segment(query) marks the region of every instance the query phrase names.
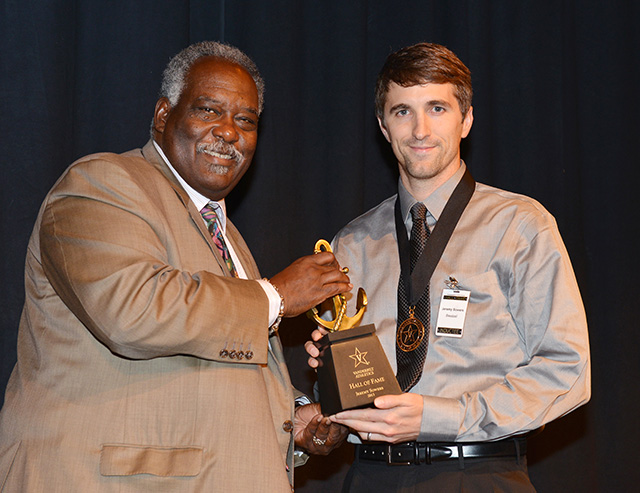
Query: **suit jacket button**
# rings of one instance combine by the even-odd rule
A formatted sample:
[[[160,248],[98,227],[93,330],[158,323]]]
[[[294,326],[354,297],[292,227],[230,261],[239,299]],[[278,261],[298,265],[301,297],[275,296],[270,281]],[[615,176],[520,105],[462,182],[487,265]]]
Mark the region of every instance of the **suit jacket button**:
[[[228,355],[229,354],[227,350],[226,349],[222,349],[219,354],[221,358],[226,358]]]
[[[231,359],[235,359],[236,355],[236,351],[232,349],[229,353],[229,358]]]
[[[292,421],[290,420],[286,420],[283,424],[283,430],[288,433],[292,432],[294,427]]]
[[[241,349],[240,351],[237,351],[236,356],[238,360],[239,360],[243,359],[244,355],[244,353]]]
[[[245,352],[245,357],[249,360],[253,358],[253,351],[249,350]]]

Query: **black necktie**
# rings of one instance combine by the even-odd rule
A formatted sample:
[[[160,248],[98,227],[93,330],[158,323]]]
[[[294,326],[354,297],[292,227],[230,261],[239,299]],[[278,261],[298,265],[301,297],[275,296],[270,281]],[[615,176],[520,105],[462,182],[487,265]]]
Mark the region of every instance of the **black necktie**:
[[[398,308],[396,348],[397,368],[397,378],[400,386],[405,392],[411,389],[421,378],[428,347],[430,317],[429,284],[414,307],[410,306],[409,299],[402,273],[401,272],[398,290]],[[426,221],[427,208],[423,203],[419,202],[412,207],[411,212],[413,220],[410,242],[410,269],[413,270],[418,261],[430,234]]]

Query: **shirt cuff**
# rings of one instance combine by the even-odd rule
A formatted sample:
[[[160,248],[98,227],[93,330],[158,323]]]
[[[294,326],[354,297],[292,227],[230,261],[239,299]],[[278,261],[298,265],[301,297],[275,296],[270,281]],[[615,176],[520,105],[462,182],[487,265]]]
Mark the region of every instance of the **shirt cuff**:
[[[273,286],[273,285],[266,280],[260,279],[256,281],[258,281],[267,295],[269,302],[269,321],[268,326],[271,327],[276,321],[278,317],[280,309],[281,299],[279,294]]]
[[[307,396],[305,395],[301,395],[295,398],[295,406],[296,408],[304,405],[310,404],[312,403],[311,399]]]
[[[417,440],[423,442],[455,442],[459,432],[463,412],[462,405],[457,399],[428,396],[423,395],[424,406],[420,433]]]

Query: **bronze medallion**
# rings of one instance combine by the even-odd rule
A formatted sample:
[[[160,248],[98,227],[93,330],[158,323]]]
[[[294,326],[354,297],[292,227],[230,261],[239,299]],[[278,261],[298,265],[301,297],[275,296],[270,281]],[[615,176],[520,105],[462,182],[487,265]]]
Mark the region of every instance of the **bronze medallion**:
[[[417,348],[423,339],[425,332],[424,326],[420,320],[414,317],[412,311],[411,311],[409,316],[399,327],[397,331],[397,346],[404,352],[410,352]]]

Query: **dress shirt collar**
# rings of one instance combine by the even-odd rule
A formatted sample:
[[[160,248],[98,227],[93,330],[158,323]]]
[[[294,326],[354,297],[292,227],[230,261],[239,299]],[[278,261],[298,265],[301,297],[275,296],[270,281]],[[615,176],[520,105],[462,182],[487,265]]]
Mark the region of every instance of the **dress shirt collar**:
[[[461,159],[461,164],[456,173],[427,197],[423,202],[428,210],[428,215],[433,217],[433,224],[437,221],[454,190],[462,178],[466,170],[466,164]],[[400,202],[402,216],[409,232],[411,230],[412,222],[410,211],[414,204],[418,202],[407,190],[404,186],[401,179],[399,179],[398,191],[398,195]]]
[[[217,201],[211,201],[206,197],[191,187],[180,175],[171,164],[161,148],[154,140],[153,143],[157,151],[188,195],[198,211],[201,211],[210,201],[212,204],[218,217],[222,231],[226,233],[226,207],[224,199]]]

